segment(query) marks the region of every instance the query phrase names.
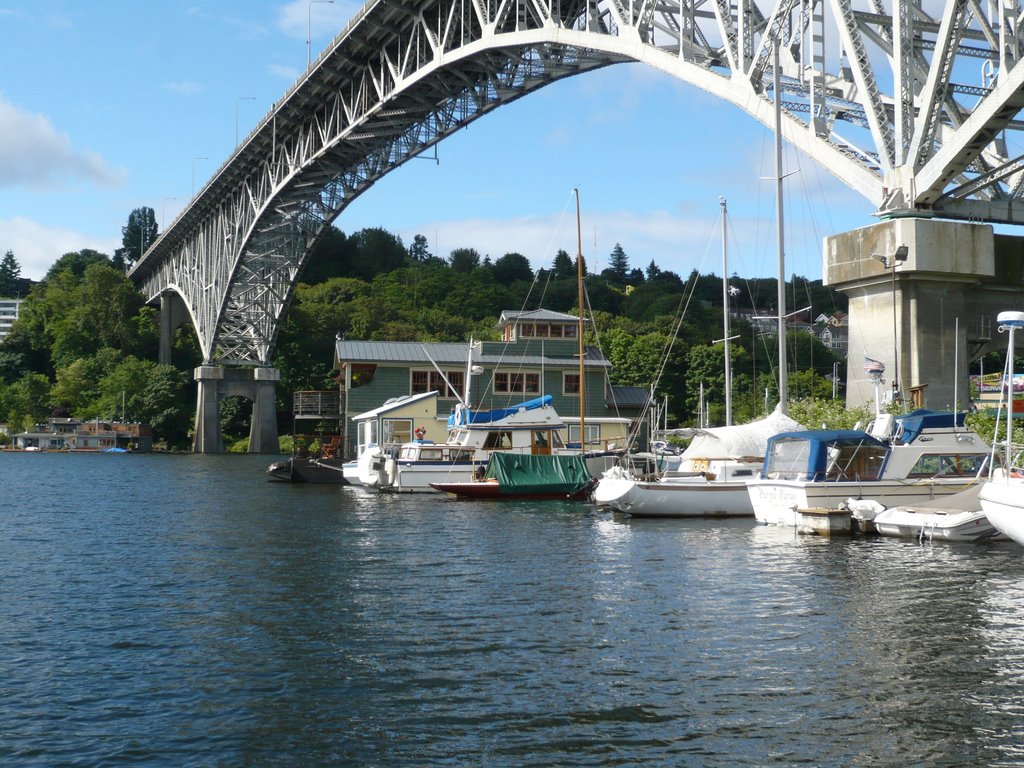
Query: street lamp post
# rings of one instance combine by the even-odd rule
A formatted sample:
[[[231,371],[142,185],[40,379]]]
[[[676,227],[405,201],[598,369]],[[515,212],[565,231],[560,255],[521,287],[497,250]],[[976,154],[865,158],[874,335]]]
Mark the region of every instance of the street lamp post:
[[[236,102],[236,111],[235,130],[235,142],[236,148],[238,144],[239,122],[239,107],[240,101],[245,100],[255,100],[255,97],[242,96],[244,97],[237,97]]]
[[[195,166],[197,161],[202,160],[208,160],[208,157],[194,157],[192,161],[192,197],[195,198]]]
[[[899,338],[897,320],[896,284],[896,267],[906,261],[910,251],[905,244],[897,247],[892,256],[873,254],[874,258],[878,259],[884,267],[891,270],[892,280],[892,311],[894,352],[893,395],[893,401],[898,398],[902,401],[901,374],[899,363]]]
[[[309,0],[308,6],[307,21],[307,69],[311,63],[311,8],[314,3],[322,3],[333,4],[335,0]]]
[[[165,217],[166,201],[173,201],[177,199],[176,197],[164,197],[162,202],[161,221],[161,231],[165,229]]]

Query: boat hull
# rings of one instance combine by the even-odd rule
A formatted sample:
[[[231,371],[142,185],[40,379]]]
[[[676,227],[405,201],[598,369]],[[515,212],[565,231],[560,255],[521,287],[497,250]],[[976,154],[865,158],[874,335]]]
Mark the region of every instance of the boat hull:
[[[343,468],[344,462],[340,459],[329,459],[292,458],[272,463],[267,470],[268,480],[279,482],[331,484],[348,485]]]
[[[709,481],[703,478],[669,479],[658,481],[642,481],[615,478],[601,480],[594,494],[595,503],[636,517],[752,517],[754,512],[745,481]]]
[[[1019,544],[1024,545],[1024,478],[996,478],[985,483],[979,494],[982,508],[989,521],[997,530]]]
[[[879,480],[875,481],[818,483],[795,481],[758,479],[748,482],[747,487],[756,521],[762,524],[788,526],[797,526],[797,509],[838,509],[849,498],[872,499],[887,507],[907,506],[917,504],[925,504],[935,499],[961,491],[967,486],[962,477],[948,480],[937,479],[927,483],[897,480]]]
[[[591,486],[586,486],[570,493],[562,491],[554,492],[547,492],[537,491],[525,493],[517,493],[504,488],[499,483],[485,480],[481,481],[438,483],[432,483],[433,490],[465,498],[497,500],[501,499],[508,500],[520,499],[525,500],[584,500],[589,497]]]
[[[967,542],[988,540],[999,533],[984,513],[979,511],[937,512],[916,511],[905,508],[894,508],[879,513],[874,520],[874,528],[880,535],[892,537]]]

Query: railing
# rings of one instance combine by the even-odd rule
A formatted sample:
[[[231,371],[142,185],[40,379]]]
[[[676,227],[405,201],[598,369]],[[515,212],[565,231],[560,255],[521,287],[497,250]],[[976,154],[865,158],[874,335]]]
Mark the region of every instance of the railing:
[[[344,402],[340,392],[336,390],[312,390],[310,391],[297,391],[293,393],[293,416],[297,418],[303,417],[308,418],[330,418],[337,419],[344,416]]]

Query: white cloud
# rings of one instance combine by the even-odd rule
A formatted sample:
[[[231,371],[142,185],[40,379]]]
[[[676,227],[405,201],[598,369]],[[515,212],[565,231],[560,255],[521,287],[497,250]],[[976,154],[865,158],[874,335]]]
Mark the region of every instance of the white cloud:
[[[189,81],[183,81],[179,82],[171,82],[163,83],[160,88],[185,95],[190,95],[202,91],[203,87],[201,84]]]
[[[45,188],[70,178],[82,180],[103,186],[115,186],[123,182],[125,174],[123,169],[110,168],[98,154],[89,150],[78,150],[72,147],[70,138],[56,130],[45,115],[30,113],[9,103],[0,94],[0,187],[21,185]]]
[[[99,238],[65,229],[47,226],[22,216],[8,219],[0,219],[0,254],[12,251],[21,268],[21,276],[36,280],[41,279],[53,264],[65,253],[91,249],[110,255],[121,246],[119,238]]]

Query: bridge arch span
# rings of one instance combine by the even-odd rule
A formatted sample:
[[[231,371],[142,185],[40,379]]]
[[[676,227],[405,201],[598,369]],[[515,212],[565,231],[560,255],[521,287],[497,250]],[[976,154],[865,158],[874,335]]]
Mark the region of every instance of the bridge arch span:
[[[1013,203],[1024,191],[1024,161],[1005,158],[1004,133],[1024,126],[1015,116],[1024,104],[1024,68],[1016,65],[1024,51],[1018,39],[998,32],[1017,18],[1014,4],[1001,4],[986,18],[967,0],[948,0],[936,18],[909,0],[895,0],[893,15],[875,1],[857,9],[851,0],[777,0],[774,5],[750,0],[393,0],[369,2],[251,133],[143,257],[130,274],[152,299],[173,286],[188,305],[207,363],[268,366],[280,322],[309,253],[326,225],[381,177],[487,113],[558,80],[617,63],[640,61],[731,103],[766,125],[774,124],[773,62],[778,61],[783,136],[889,215],[917,214],[1024,223],[1024,206]],[[991,79],[979,84],[963,81],[965,71],[978,72],[977,58],[993,63]]]

